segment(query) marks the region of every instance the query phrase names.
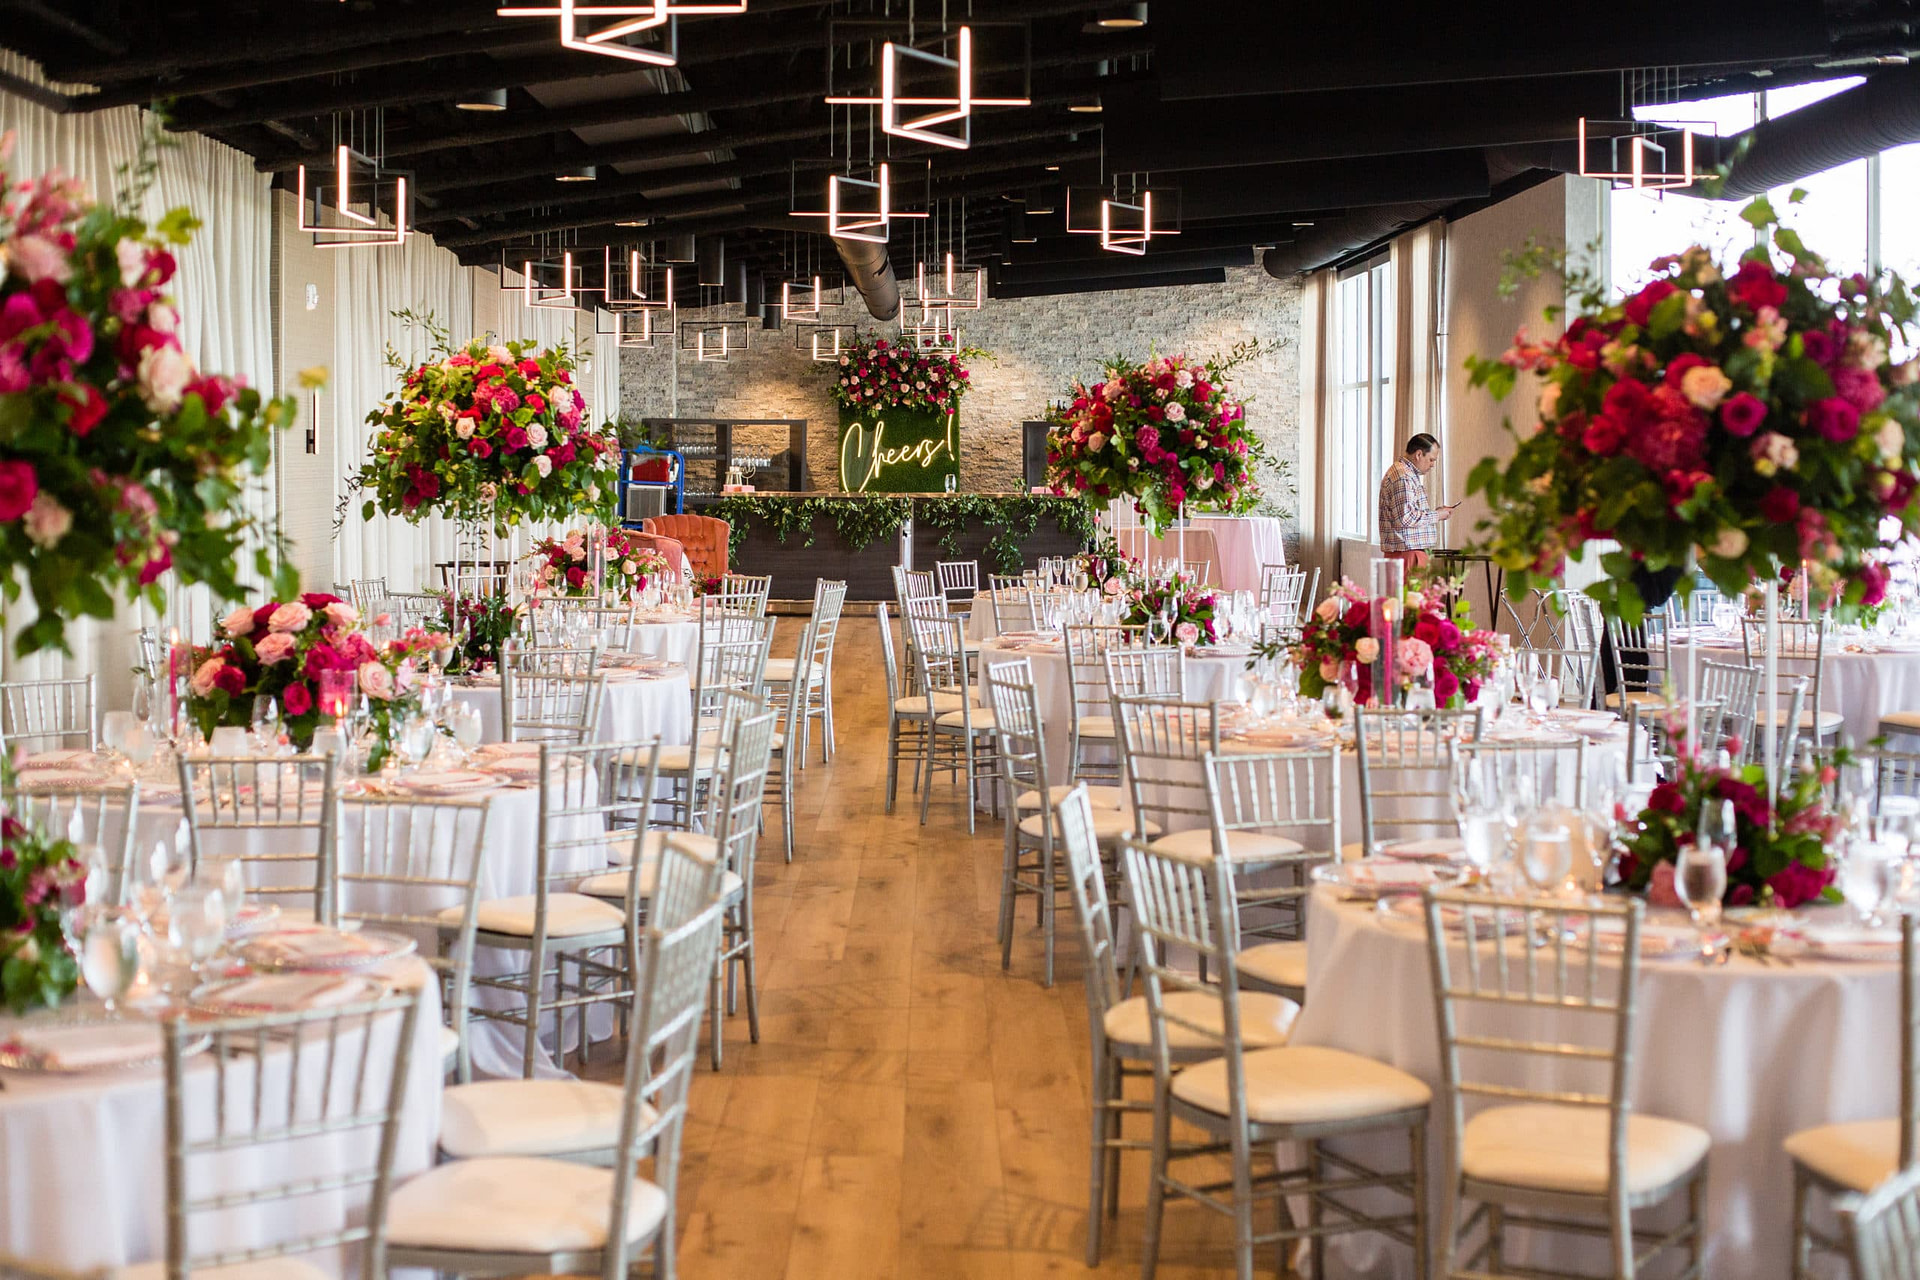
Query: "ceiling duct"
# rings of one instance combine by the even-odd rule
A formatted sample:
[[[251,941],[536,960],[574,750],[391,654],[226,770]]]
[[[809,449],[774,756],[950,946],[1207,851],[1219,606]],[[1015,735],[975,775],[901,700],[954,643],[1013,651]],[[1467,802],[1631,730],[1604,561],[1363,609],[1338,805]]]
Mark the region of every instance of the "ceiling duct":
[[[1880,71],[1860,85],[1758,125],[1722,143],[1722,152],[1746,142],[1745,152],[1735,151],[1726,181],[1718,195],[1721,199],[1746,199],[1791,184],[1812,175],[1885,150],[1920,141],[1920,67]]]
[[[1303,228],[1295,242],[1270,248],[1262,256],[1262,265],[1270,276],[1283,279],[1314,270],[1448,208],[1450,202],[1363,208],[1346,217],[1312,228]]]
[[[874,242],[832,238],[831,243],[843,262],[849,281],[860,293],[870,314],[877,320],[890,321],[898,316],[901,302],[898,282],[894,275],[886,245]]]

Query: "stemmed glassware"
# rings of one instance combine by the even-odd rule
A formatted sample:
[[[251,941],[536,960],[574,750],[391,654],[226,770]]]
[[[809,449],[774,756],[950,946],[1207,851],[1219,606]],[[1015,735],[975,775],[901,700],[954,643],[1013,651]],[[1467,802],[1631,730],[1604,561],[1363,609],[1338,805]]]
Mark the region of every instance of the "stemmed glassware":
[[[174,952],[185,956],[196,981],[207,962],[219,952],[224,944],[229,912],[221,886],[196,879],[187,883],[175,892],[169,911],[167,929],[168,943]]]
[[[85,914],[80,922],[79,947],[81,975],[89,990],[101,1000],[109,1017],[117,1011],[117,1003],[130,990],[137,978],[141,965],[140,923],[112,910],[101,910]]]
[[[254,696],[248,732],[253,753],[257,755],[272,755],[279,745],[279,708],[276,699],[266,693]]]
[[[1456,753],[1452,761],[1451,782],[1454,813],[1467,862],[1484,875],[1489,874],[1499,859],[1499,851],[1504,848],[1506,837],[1497,771],[1490,760],[1477,754]]]
[[[448,719],[455,741],[461,749],[463,763],[468,761],[481,739],[483,727],[481,714],[477,707],[464,701],[455,701],[448,710]]]
[[[1735,841],[1735,818],[1732,801],[1704,801],[1694,842],[1679,847],[1674,878],[1675,893],[1688,910],[1699,937],[1702,963],[1710,962],[1718,950],[1711,933],[1720,923],[1727,884],[1727,856]]]

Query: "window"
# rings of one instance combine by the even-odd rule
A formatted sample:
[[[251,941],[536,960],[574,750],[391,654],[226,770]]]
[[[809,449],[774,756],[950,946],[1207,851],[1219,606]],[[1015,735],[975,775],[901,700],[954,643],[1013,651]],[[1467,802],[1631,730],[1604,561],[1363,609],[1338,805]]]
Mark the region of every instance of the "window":
[[[1379,481],[1393,452],[1394,285],[1389,262],[1384,255],[1347,270],[1337,284],[1334,300],[1335,349],[1333,353],[1338,417],[1336,439],[1328,465],[1333,478],[1333,532],[1336,537],[1370,541],[1375,539]]]

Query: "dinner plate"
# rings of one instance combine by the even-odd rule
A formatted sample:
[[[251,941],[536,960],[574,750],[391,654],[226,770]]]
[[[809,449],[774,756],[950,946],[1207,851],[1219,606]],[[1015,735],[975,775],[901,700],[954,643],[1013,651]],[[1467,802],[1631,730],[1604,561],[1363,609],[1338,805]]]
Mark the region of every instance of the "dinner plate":
[[[1386,918],[1425,928],[1425,905],[1420,897],[1402,894],[1380,898],[1375,909]],[[1464,913],[1457,905],[1443,904],[1441,910],[1442,927],[1450,930],[1463,930]],[[1501,912],[1506,930],[1512,935],[1526,928],[1526,912],[1509,907]],[[1475,912],[1476,936],[1490,937],[1493,929],[1493,917],[1490,911]]]
[[[96,752],[77,749],[58,749],[35,754],[22,761],[19,767],[22,772],[69,768],[77,768],[97,773],[104,762]]]
[[[397,778],[393,785],[400,789],[424,795],[457,795],[497,788],[501,780],[497,774],[472,770],[450,770],[446,772]],[[537,759],[534,763],[537,774],[538,764]]]
[[[1394,894],[1416,894],[1429,886],[1446,887],[1456,884],[1465,877],[1465,870],[1431,864],[1381,859],[1364,859],[1357,862],[1326,864],[1314,867],[1310,875],[1315,881],[1336,886],[1353,896],[1371,898]]]
[[[1394,841],[1378,846],[1376,850],[1377,855],[1404,861],[1440,863],[1457,863],[1465,857],[1464,841],[1459,838],[1442,836]]]
[[[164,1059],[164,1034],[159,1022],[114,1017],[80,1021],[47,1020],[39,1025],[20,1026],[0,1042],[0,1069],[45,1074],[73,1074],[106,1069],[122,1070],[153,1066]],[[185,1046],[188,1055],[204,1051],[211,1038],[201,1035]]]
[[[111,781],[110,776],[102,772],[65,767],[50,768],[35,768],[22,771],[18,780],[30,787],[80,790],[104,786]]]
[[[239,954],[253,967],[268,971],[329,971],[359,969],[411,954],[418,948],[413,938],[385,931],[364,929],[351,933],[322,928],[298,931],[282,931],[256,936],[241,945]]]
[[[491,761],[487,767],[490,774],[517,779],[537,779],[540,774],[541,765],[538,757],[514,756],[506,756]]]
[[[273,973],[209,982],[193,990],[188,997],[190,1006],[200,1013],[227,1017],[289,1012],[367,1002],[382,997],[386,985],[359,975],[324,973]]]
[[[1845,924],[1822,924],[1800,930],[1798,939],[1806,955],[1813,958],[1841,961],[1868,962],[1898,961],[1901,947],[1898,934],[1888,929],[1872,929],[1865,926]]]
[[[543,744],[536,742],[523,742],[504,742],[488,744],[478,749],[478,754],[494,757],[527,756],[537,757]]]

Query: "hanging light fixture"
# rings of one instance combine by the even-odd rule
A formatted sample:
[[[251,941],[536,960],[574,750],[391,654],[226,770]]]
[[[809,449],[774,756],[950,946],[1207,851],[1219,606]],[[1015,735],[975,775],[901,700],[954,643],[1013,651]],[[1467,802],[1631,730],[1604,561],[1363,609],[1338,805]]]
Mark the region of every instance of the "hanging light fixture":
[[[927,218],[928,212],[893,209],[890,164],[883,162],[876,167],[874,180],[861,179],[845,174],[829,174],[826,210],[790,210],[791,217],[828,219],[827,235],[835,238],[885,244],[891,238],[891,221],[904,218]],[[851,201],[864,192],[871,192],[874,203],[871,210],[851,208]]]
[[[703,363],[726,362],[732,355],[748,351],[750,327],[746,318],[682,320],[677,330],[679,350],[693,352],[697,361]]]
[[[877,59],[879,84],[877,96],[835,93],[832,61],[829,66],[827,106],[879,107],[878,122],[882,134],[954,150],[970,149],[973,109],[983,107],[1023,107],[1032,105],[1030,90],[1030,44],[1025,54],[1026,79],[1018,96],[996,97],[978,96],[975,92],[974,28],[1015,27],[1028,39],[1026,24],[1007,22],[963,25],[950,36],[943,24],[937,38],[938,52],[913,43],[913,5],[908,4],[907,39],[883,41]],[[903,90],[904,68],[911,65],[953,75],[952,94],[913,94]],[[896,20],[855,20],[837,25],[899,28]],[[906,114],[906,108],[932,108],[915,115]],[[957,132],[942,131],[942,126],[958,126]]]
[[[623,257],[615,260],[616,268],[610,277],[607,298],[609,307],[624,310],[666,311],[674,309],[674,274],[672,265],[657,265],[647,261],[639,248],[629,248]]]
[[[1144,256],[1152,239],[1179,234],[1179,191],[1151,188],[1136,180],[1124,185],[1117,181],[1111,189],[1068,189],[1065,230],[1071,234],[1098,235],[1102,250],[1133,256]]]
[[[612,285],[613,264],[611,247],[582,249],[568,244],[539,243],[502,248],[502,270],[520,271],[522,283],[503,287],[521,293],[523,306],[534,309],[567,309],[607,299]]]
[[[597,169],[595,165],[588,164],[567,167],[560,170],[555,174],[555,181],[568,183],[579,182],[589,182],[597,180]]]
[[[723,0],[717,3],[690,3],[683,0],[655,0],[639,3],[588,4],[575,0],[558,0],[557,5],[498,7],[496,14],[503,17],[557,17],[561,44],[564,48],[614,57],[653,66],[678,65],[677,20],[681,16],[745,14],[747,0]],[[657,29],[663,31],[662,44],[657,47],[628,44],[627,37]]]
[[[508,94],[505,88],[464,93],[452,103],[454,109],[473,112],[494,112],[505,111],[508,106]]]
[[[1135,29],[1146,26],[1149,19],[1149,5],[1141,0],[1135,2],[1111,4],[1102,7],[1082,27],[1083,33],[1097,33],[1103,31]]]
[[[311,235],[314,248],[394,247],[403,244],[412,232],[413,210],[410,171],[388,170],[384,165],[384,112],[377,109],[368,117],[347,119],[344,137],[338,116],[334,121],[335,142],[331,191],[332,215],[329,219],[323,198],[328,192],[324,177],[312,182],[305,163],[296,167],[297,226]]]
[[[595,310],[596,336],[612,336],[618,348],[652,348],[658,335],[653,324],[654,311],[635,309],[610,309],[602,307]]]
[[[1677,79],[1655,70],[1622,72],[1620,79],[1620,117],[1612,120],[1579,116],[1576,130],[1580,176],[1607,180],[1617,189],[1663,191],[1689,188],[1700,176],[1695,169],[1696,134],[1717,137],[1717,125],[1707,121],[1652,120],[1639,118],[1638,112],[1676,101],[1679,91]]]

